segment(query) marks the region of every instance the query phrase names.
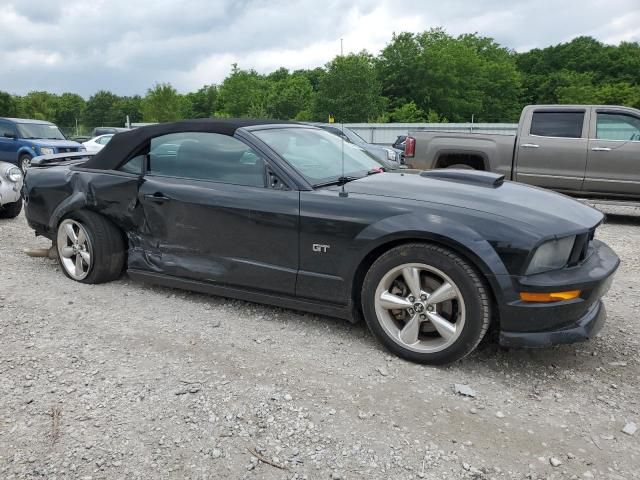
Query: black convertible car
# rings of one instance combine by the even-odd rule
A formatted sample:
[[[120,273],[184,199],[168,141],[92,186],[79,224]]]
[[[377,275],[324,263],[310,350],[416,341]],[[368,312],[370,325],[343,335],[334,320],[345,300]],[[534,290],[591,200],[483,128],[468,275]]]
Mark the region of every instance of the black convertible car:
[[[501,344],[512,346],[540,346],[584,340],[598,333],[606,317],[602,299],[620,262],[612,250],[593,236],[603,217],[600,212],[559,194],[506,181],[496,174],[470,171],[387,172],[362,149],[320,129],[305,125],[248,120],[216,120],[204,119],[157,125],[117,134],[101,152],[89,158],[86,153],[50,155],[33,159],[23,189],[29,226],[56,243],[60,264],[67,277],[86,284],[115,280],[126,270],[133,279],[351,319],[364,317],[373,333],[392,351],[410,360],[428,363],[444,363],[463,358],[476,347],[490,327],[498,330]]]

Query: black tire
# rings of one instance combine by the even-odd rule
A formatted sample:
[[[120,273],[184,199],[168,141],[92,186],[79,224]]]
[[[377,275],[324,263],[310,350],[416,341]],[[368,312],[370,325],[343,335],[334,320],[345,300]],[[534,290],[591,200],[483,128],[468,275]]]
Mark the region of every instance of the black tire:
[[[475,170],[475,168],[469,165],[465,164],[455,164],[451,165],[444,168],[451,169],[456,169],[471,170]]]
[[[11,219],[17,217],[20,213],[22,209],[23,203],[22,198],[20,198],[15,202],[5,204],[0,207],[0,218]]]
[[[488,287],[482,276],[465,260],[451,250],[433,244],[423,243],[412,243],[393,248],[381,255],[371,266],[364,279],[361,296],[363,314],[370,330],[390,351],[403,358],[415,362],[429,364],[445,364],[462,359],[476,348],[489,328],[491,317],[491,307]],[[466,310],[466,318],[460,334],[452,344],[441,351],[427,353],[410,350],[398,342],[383,328],[376,312],[375,303],[376,290],[383,277],[394,268],[407,263],[418,263],[430,266],[446,274],[457,286],[462,296]]]
[[[61,269],[65,275],[73,280],[89,284],[97,284],[117,280],[122,274],[125,266],[126,256],[126,247],[124,235],[113,223],[103,216],[89,210],[81,210],[65,217],[79,222],[86,231],[89,238],[92,260],[87,276],[80,280],[75,279],[69,275],[63,264],[59,249],[58,250],[58,259]]]
[[[19,163],[18,165],[24,175],[26,172],[25,163],[30,163],[30,162],[32,158],[29,154],[24,154],[19,157]]]

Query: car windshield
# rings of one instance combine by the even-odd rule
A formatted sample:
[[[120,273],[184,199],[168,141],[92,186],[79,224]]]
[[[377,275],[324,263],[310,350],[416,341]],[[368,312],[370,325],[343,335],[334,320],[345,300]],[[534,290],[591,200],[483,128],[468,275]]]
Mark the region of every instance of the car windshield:
[[[344,133],[350,140],[351,141],[355,143],[367,143],[364,139],[353,130],[348,128],[343,128]]]
[[[309,128],[284,128],[280,129],[267,129],[252,132],[274,150],[314,186],[336,181],[342,177],[349,178],[362,177],[373,171],[379,171],[382,165],[361,148],[351,143],[344,141],[339,137],[321,129]],[[342,164],[343,152],[344,154],[344,175]]]
[[[48,139],[65,140],[65,137],[56,125],[49,124],[27,123],[18,123],[17,128],[21,137],[27,139]]]

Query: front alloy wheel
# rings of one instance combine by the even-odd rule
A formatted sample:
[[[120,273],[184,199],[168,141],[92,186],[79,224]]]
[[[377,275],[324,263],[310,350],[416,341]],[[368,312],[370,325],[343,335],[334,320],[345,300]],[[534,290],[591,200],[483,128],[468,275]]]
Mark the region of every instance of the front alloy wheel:
[[[31,157],[28,155],[22,155],[19,161],[21,170],[22,170],[23,175],[24,175],[31,164]]]
[[[363,313],[370,329],[384,344],[388,349],[406,359],[422,363],[439,364],[448,363],[462,358],[474,350],[487,331],[490,321],[490,310],[488,289],[482,276],[464,259],[454,252],[436,245],[415,243],[396,247],[386,252],[371,266],[364,280],[361,296]]]
[[[420,353],[430,353],[442,351],[455,342],[464,328],[466,309],[463,297],[458,287],[446,274],[428,264],[412,263],[401,265],[390,270],[379,283],[375,296],[375,303],[376,314],[387,334],[398,341],[402,347]]]

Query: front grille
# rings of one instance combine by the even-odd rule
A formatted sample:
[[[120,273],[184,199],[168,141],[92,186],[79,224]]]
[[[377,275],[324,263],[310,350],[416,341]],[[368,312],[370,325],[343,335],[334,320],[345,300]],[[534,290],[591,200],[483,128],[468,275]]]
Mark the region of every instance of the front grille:
[[[58,153],[66,153],[77,152],[79,148],[75,147],[61,147],[63,148],[58,148]]]
[[[588,232],[577,236],[569,259],[568,266],[573,266],[577,265],[585,260],[587,256],[589,248],[590,242],[594,239],[595,233],[595,227]]]

